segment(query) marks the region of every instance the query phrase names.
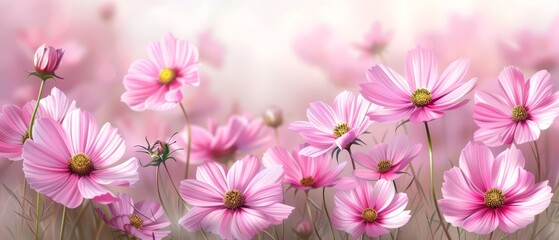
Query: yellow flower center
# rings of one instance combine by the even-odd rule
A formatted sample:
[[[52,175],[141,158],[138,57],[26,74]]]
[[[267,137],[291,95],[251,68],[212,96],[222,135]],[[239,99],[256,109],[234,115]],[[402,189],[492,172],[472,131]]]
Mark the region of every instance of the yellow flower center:
[[[137,229],[141,229],[143,226],[143,220],[138,216],[134,214],[130,214],[129,216],[130,224],[136,228]]]
[[[378,216],[376,211],[375,210],[371,208],[368,208],[364,210],[362,214],[363,221],[368,222],[366,223],[371,223],[377,220]]]
[[[492,188],[484,194],[484,204],[486,207],[493,208],[497,208],[503,205],[505,200],[505,197],[502,191],[498,189],[494,188]]]
[[[235,210],[244,206],[244,198],[242,194],[239,190],[234,189],[227,192],[226,193],[223,201],[226,208],[231,210]]]
[[[348,124],[346,123],[338,123],[336,127],[334,128],[333,133],[334,137],[338,138],[342,136],[346,133],[349,132],[350,128]]]
[[[512,117],[513,121],[518,122],[522,122],[528,119],[529,116],[527,110],[524,106],[518,105],[514,107],[513,108],[512,113]]]
[[[391,161],[387,160],[382,160],[378,162],[376,166],[377,170],[378,171],[382,173],[388,172],[392,167],[392,165]]]
[[[21,140],[21,144],[24,144],[26,140],[30,138],[29,133],[29,131],[27,131],[22,135]]]
[[[428,89],[424,88],[419,88],[412,94],[411,99],[411,100],[414,106],[419,107],[423,107],[428,105],[432,99],[432,95]]]
[[[310,176],[306,177],[304,177],[300,180],[300,184],[303,186],[308,187],[312,187],[314,183],[315,183],[313,178]]]
[[[165,68],[161,70],[159,74],[159,81],[163,84],[168,84],[174,80],[175,80],[176,76],[176,72],[173,69],[169,68]]]
[[[88,175],[94,168],[94,167],[90,159],[86,154],[82,153],[78,153],[74,155],[73,155],[69,161],[68,166],[72,174],[73,173],[77,174],[80,176]]]

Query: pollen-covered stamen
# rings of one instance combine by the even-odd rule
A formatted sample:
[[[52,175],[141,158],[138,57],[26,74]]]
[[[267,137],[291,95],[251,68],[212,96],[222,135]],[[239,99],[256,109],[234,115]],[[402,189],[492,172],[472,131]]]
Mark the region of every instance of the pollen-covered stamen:
[[[128,216],[130,221],[130,225],[134,226],[137,229],[141,229],[143,226],[143,220],[138,216],[134,214],[131,214]]]
[[[529,115],[526,108],[524,106],[518,105],[514,107],[513,108],[512,113],[512,117],[513,121],[517,122],[521,122],[527,120],[529,116]]]
[[[334,127],[333,134],[335,138],[338,138],[342,136],[348,132],[349,132],[350,128],[348,124],[346,123],[338,123],[336,127],[335,128]]]
[[[304,177],[300,180],[300,184],[305,187],[312,187],[314,184],[315,183],[313,177],[309,176],[305,177]]]
[[[226,193],[223,201],[226,208],[231,210],[235,210],[244,206],[244,197],[240,191],[235,189],[234,189],[227,192]]]
[[[81,176],[87,175],[93,171],[94,167],[90,159],[86,154],[82,153],[78,153],[74,155],[73,155],[69,161],[68,166],[71,172],[77,174]]]
[[[426,106],[430,103],[432,99],[432,95],[428,89],[424,88],[418,88],[413,94],[412,92],[411,100],[414,106],[418,107],[422,107]]]
[[[171,82],[176,78],[176,71],[170,68],[164,68],[160,71],[159,76],[159,81],[163,84],[167,84]]]
[[[377,171],[383,173],[387,172],[392,168],[392,164],[391,161],[387,160],[382,160],[378,162],[376,166]]]
[[[26,140],[30,138],[29,133],[29,131],[27,131],[22,135],[21,140],[21,144],[24,144]]]
[[[505,200],[505,197],[502,191],[498,189],[494,188],[492,188],[484,194],[484,204],[486,207],[493,208],[497,208],[503,205]]]
[[[375,210],[371,208],[368,208],[364,210],[362,214],[363,221],[368,222],[366,223],[371,223],[377,220],[378,216],[376,211]]]

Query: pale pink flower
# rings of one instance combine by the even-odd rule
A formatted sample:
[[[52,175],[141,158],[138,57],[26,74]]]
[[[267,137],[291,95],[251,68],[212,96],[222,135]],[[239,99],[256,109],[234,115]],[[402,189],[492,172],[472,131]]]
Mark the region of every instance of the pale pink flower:
[[[279,224],[288,217],[294,208],[290,206],[282,204],[283,199],[282,178],[284,172],[281,166],[274,166],[261,170],[260,160],[250,154],[244,158],[234,163],[227,172],[221,164],[214,162],[208,162],[197,169],[196,180],[188,179],[181,181],[180,188],[181,197],[193,207],[178,222],[189,231],[196,231],[200,229],[214,233],[225,239],[252,239],[257,233],[273,224]]]
[[[518,144],[538,140],[541,131],[550,127],[554,120],[559,114],[559,92],[552,93],[552,85],[550,79],[550,75],[546,70],[542,70],[534,74],[531,78],[526,80],[521,70],[512,66],[508,66],[499,75],[499,84],[505,96],[500,96],[479,91],[475,93],[474,119],[476,123],[480,128],[474,134],[475,141],[481,141],[490,146],[499,146],[505,144],[510,144],[514,141]]]
[[[167,33],[160,42],[155,42],[150,45],[148,52],[150,60],[140,59],[134,61],[128,70],[123,82],[127,91],[121,96],[121,100],[127,104],[132,110],[139,111],[143,111],[149,109],[160,111],[166,110],[176,106],[182,99],[181,87],[185,85],[199,86],[199,74],[198,51],[195,46],[186,41],[175,38],[171,33]]]
[[[225,162],[235,159],[236,155],[241,154],[245,154],[253,150],[266,144],[270,139],[263,130],[263,123],[262,119],[253,119],[248,115],[232,115],[228,120],[226,124],[219,127],[213,119],[209,120],[207,129],[195,125],[191,126],[191,138],[192,142],[191,147],[191,164],[200,164],[209,161],[216,161]],[[186,149],[187,145],[187,132],[186,130],[178,134],[177,143],[174,147],[179,148]],[[185,160],[185,151],[178,151],[176,155],[177,160]]]
[[[525,161],[521,151],[514,146],[504,151],[495,158],[487,146],[470,142],[463,150],[459,162],[459,167],[455,167],[445,172],[442,188],[443,199],[438,200],[445,219],[454,226],[463,228],[467,231],[482,234],[487,234],[498,228],[504,232],[511,233],[526,226],[534,221],[534,216],[542,212],[549,206],[552,196],[551,190],[546,181],[536,184],[532,173],[528,172],[524,169]]]
[[[381,53],[385,48],[393,37],[394,34],[392,30],[387,31],[383,31],[382,26],[380,22],[375,22],[368,33],[366,34],[363,42],[355,45],[359,50],[363,51],[364,54],[369,55],[377,55]]]
[[[407,223],[411,216],[409,210],[404,210],[408,202],[408,196],[404,193],[396,193],[391,181],[380,179],[373,186],[365,181],[358,181],[357,187],[353,190],[345,191],[337,190],[334,197],[335,207],[332,216],[332,223],[334,228],[347,232],[356,240],[364,234],[370,237],[375,237],[390,233],[388,229],[403,227]]]
[[[22,109],[14,105],[4,105],[0,114],[0,157],[5,157],[11,160],[22,160],[21,155],[24,142],[29,138],[28,128],[36,101],[31,101],[26,103]],[[52,88],[50,95],[42,99],[38,108],[36,118],[39,119],[44,117],[49,118],[59,123],[63,120],[67,113],[75,109],[75,101],[71,101],[65,96],[63,92],[56,88]]]
[[[139,239],[160,240],[167,236],[172,231],[164,229],[171,224],[169,220],[165,215],[164,210],[158,201],[144,200],[134,203],[132,198],[126,194],[118,194],[118,201],[111,203],[107,205],[110,213],[109,218],[105,215],[101,209],[96,208],[97,212],[106,224],[115,229],[123,231],[127,234]]]
[[[61,77],[56,76],[55,72],[57,69],[65,52],[61,49],[57,49],[51,46],[47,46],[43,43],[36,51],[34,57],[34,67],[36,71],[39,75],[47,75],[54,76],[58,78]]]
[[[125,186],[134,183],[138,180],[137,161],[134,157],[122,163],[117,164],[125,152],[124,141],[115,129],[108,122],[100,129],[91,113],[76,109],[68,114],[61,124],[48,118],[38,119],[33,129],[33,140],[27,140],[23,147],[23,171],[31,188],[49,197],[54,201],[70,208],[78,207],[82,203],[83,198],[92,199],[101,203],[109,203],[118,200],[104,185],[116,185]]]
[[[372,122],[365,114],[375,106],[369,103],[360,95],[356,96],[351,92],[347,91],[343,91],[335,98],[333,108],[322,101],[313,102],[307,110],[307,115],[308,121],[297,121],[290,124],[289,129],[293,131],[298,132],[301,136],[309,145],[298,153],[305,156],[316,157],[336,149],[342,150],[353,144],[360,135],[364,133]]]
[[[398,135],[393,141],[387,144],[385,143],[381,143],[374,145],[369,153],[364,153],[358,152],[354,154],[354,159],[361,165],[365,167],[365,169],[357,169],[353,171],[354,176],[367,180],[376,180],[380,179],[393,180],[397,179],[410,162],[412,160],[421,152],[422,145],[420,144],[411,145],[406,135]]]
[[[418,46],[407,54],[406,61],[406,79],[390,68],[383,65],[376,65],[367,71],[368,83],[360,84],[361,92],[365,98],[373,103],[383,107],[368,114],[372,120],[383,121],[393,121],[408,117],[411,122],[424,122],[443,117],[445,111],[454,109],[466,104],[468,100],[460,100],[476,86],[476,79],[472,79],[466,82],[462,81],[465,76],[469,66],[468,60],[463,59],[457,60],[450,64],[440,76],[438,72],[438,63],[433,53]]]
[[[203,61],[208,63],[218,68],[220,68],[223,64],[224,58],[226,51],[225,46],[215,38],[213,32],[210,30],[206,30],[198,36],[198,44],[200,52],[200,57]]]
[[[313,158],[299,155],[300,150],[305,146],[303,145],[290,152],[281,146],[272,147],[265,152],[262,158],[263,165],[267,167],[278,165],[283,165],[285,172],[283,182],[289,184],[293,187],[300,190],[307,190],[324,187],[338,186],[344,188],[353,187],[349,178],[342,178],[341,174],[347,163],[346,161],[336,165],[333,164],[333,160],[326,154]]]

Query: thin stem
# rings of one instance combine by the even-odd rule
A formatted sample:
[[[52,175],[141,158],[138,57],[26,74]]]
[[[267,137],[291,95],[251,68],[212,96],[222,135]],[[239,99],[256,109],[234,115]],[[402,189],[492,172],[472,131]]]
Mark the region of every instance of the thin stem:
[[[188,210],[189,210],[189,207],[187,206],[185,201],[181,196],[177,188],[176,187],[168,169],[165,162],[163,162],[164,167],[169,178],[174,190],[179,198],[183,203],[184,207]]]
[[[262,232],[266,234],[268,236],[273,240],[276,240],[276,238],[268,232],[264,230]]]
[[[81,220],[81,218],[91,203],[91,201],[90,200],[86,200],[87,203],[85,204],[78,214],[78,217],[76,218],[74,226],[73,226],[69,236],[73,236],[75,231],[76,230],[80,220]]]
[[[319,234],[318,229],[317,229],[312,216],[310,203],[309,202],[310,200],[308,195],[308,191],[305,192],[306,196],[306,206],[309,217],[309,219],[317,237],[319,240],[323,240],[322,239]]]
[[[323,201],[323,205],[328,221],[329,222],[332,235],[333,238],[331,239],[335,239],[335,235],[334,230],[332,224],[332,223],[328,209],[326,205],[325,192],[326,187],[323,187],[322,196]]]
[[[22,201],[21,205],[22,209],[22,214],[24,217],[26,212],[25,208],[25,205],[27,201],[25,199],[26,192],[27,188],[27,184],[28,184],[26,179],[24,175],[23,189],[22,196]],[[20,228],[21,233],[20,235],[20,239],[23,239],[23,234],[24,219],[26,219],[22,217],[21,219]]]
[[[391,181],[393,182],[393,187],[394,185],[395,192],[398,192],[397,187],[395,180]]]
[[[191,146],[191,129],[189,119],[184,106],[181,102],[179,105],[180,105],[183,115],[185,119],[186,128],[187,132],[187,141],[186,158],[185,177],[183,178],[188,179],[189,169],[190,162]]]
[[[169,216],[169,212],[168,212],[166,207],[165,206],[160,190],[159,184],[159,180],[160,176],[159,172],[160,164],[156,169],[156,186],[158,197],[162,207],[163,207],[164,211],[165,212],[167,216]]]
[[[351,161],[353,170],[356,170],[355,162],[351,151],[351,145],[350,145],[345,149],[348,151]]]
[[[447,238],[447,239],[451,240],[450,234],[449,234],[447,229],[444,223],[444,220],[440,212],[435,191],[434,176],[434,171],[433,150],[432,141],[427,121],[426,123],[425,121],[424,123],[427,137],[429,151],[430,169],[430,178],[431,190],[432,198],[439,220],[439,222]]]
[[[39,238],[39,232],[40,214],[41,196],[42,195],[38,192],[37,191],[36,198],[36,214],[35,231],[35,239],[38,240]]]
[[[67,208],[64,206],[63,205],[63,209],[61,221],[60,234],[60,238],[58,239],[63,240],[64,236],[64,230],[66,219],[66,212]]]
[[[494,232],[494,231],[490,233],[488,240],[491,240],[493,236]],[[533,238],[532,237],[532,239],[533,239]]]
[[[277,127],[272,128],[274,129],[274,134],[275,142],[276,146],[279,146],[279,132]]]
[[[46,80],[42,80],[40,86],[38,95],[34,109],[33,114],[32,114],[28,130],[28,134],[30,139],[32,139],[32,130],[35,120],[37,112],[39,107],[40,101],[44,88],[44,87]]]
[[[535,218],[532,231],[531,236],[530,240],[531,239],[535,239],[537,231],[538,225],[538,215],[536,215]]]
[[[535,156],[537,167],[537,176],[536,181],[538,182],[540,181],[542,177],[541,170],[541,165],[539,149],[537,143],[537,141],[532,142],[534,143],[535,152],[536,158]]]

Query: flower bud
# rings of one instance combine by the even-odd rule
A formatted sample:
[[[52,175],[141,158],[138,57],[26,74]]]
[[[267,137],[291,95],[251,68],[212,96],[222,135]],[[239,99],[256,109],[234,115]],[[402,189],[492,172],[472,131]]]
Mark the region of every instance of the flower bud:
[[[312,226],[310,222],[306,220],[303,220],[299,222],[294,230],[299,237],[303,239],[309,239],[309,238],[312,234]]]
[[[53,77],[61,78],[56,76],[55,72],[57,69],[63,56],[64,52],[62,49],[55,49],[54,47],[43,44],[37,50],[34,56],[34,67],[36,71],[37,75],[44,79],[48,78]]]
[[[281,109],[276,107],[271,107],[267,109],[266,109],[263,115],[263,119],[266,124],[267,125],[271,127],[276,128],[280,126],[283,122],[283,118]]]

